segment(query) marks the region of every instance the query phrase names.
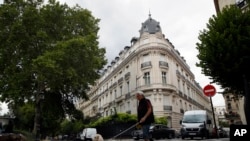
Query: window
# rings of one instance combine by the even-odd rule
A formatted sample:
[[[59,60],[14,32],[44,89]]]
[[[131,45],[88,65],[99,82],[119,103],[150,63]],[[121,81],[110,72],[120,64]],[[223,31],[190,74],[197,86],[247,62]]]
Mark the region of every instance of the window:
[[[127,103],[127,111],[131,110],[130,105],[131,105],[129,101]]]
[[[166,79],[167,75],[166,77],[166,72],[162,72],[162,82],[163,84],[167,84],[167,77]]]
[[[122,94],[122,86],[120,86],[120,97]]]
[[[180,90],[181,89],[180,80],[179,78],[178,80],[178,89]]]
[[[114,99],[112,93],[112,91],[110,91],[110,101],[113,101]]]
[[[119,97],[117,95],[117,91],[115,89],[114,92],[115,98]]]
[[[149,54],[144,54],[143,57],[143,61],[142,62],[144,63],[150,61]]]
[[[166,57],[165,54],[160,54],[160,61],[166,61]]]
[[[186,96],[187,95],[186,92],[185,81],[183,81],[183,92]]]
[[[127,91],[130,92],[129,81],[127,81]]]
[[[150,74],[151,73],[148,72],[144,73],[145,86],[146,85],[150,85]]]
[[[180,99],[180,108],[183,109],[182,99],[181,101]]]
[[[109,103],[108,94],[106,94],[105,103],[108,103],[108,101]]]
[[[187,94],[190,98],[191,97],[190,94],[190,89],[191,88],[187,87]]]

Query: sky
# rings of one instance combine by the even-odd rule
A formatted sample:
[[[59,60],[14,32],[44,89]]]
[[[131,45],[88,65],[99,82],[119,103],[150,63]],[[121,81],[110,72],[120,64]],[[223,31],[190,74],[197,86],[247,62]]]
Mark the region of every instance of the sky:
[[[87,9],[92,12],[92,15],[96,18],[100,19],[99,28],[100,26],[99,35],[99,41],[100,47],[106,48],[106,54],[109,64],[119,53],[126,46],[130,46],[130,40],[134,37],[139,37],[139,31],[141,27],[141,24],[147,20],[150,12],[152,18],[159,22],[163,33],[175,47],[185,59],[191,70],[195,76],[195,80],[199,83],[202,88],[204,87],[212,81],[201,73],[201,68],[196,67],[195,63],[199,62],[197,57],[198,52],[196,48],[196,43],[199,42],[198,38],[200,31],[206,28],[209,18],[216,14],[213,0],[58,0],[61,4],[65,3],[70,6],[74,6],[77,4],[81,7]],[[217,93],[212,97],[213,105],[216,106],[225,106],[224,100],[222,94]],[[217,84],[213,84],[218,92],[222,92],[222,89]],[[1,4],[3,0],[0,0]]]

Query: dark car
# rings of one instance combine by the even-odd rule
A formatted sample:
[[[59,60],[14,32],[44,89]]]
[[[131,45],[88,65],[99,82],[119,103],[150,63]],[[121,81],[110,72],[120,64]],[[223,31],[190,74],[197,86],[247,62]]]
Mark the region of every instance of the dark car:
[[[175,138],[175,132],[177,132],[173,129],[165,125],[159,124],[154,124],[156,125],[152,125],[150,128],[150,132],[152,136],[152,138],[158,139],[165,138],[172,139],[170,138]]]
[[[218,130],[218,134],[220,138],[224,138],[229,137],[229,135],[228,131],[225,130],[227,129],[220,127]]]
[[[168,126],[160,124],[155,124],[150,126],[150,132],[149,130],[151,138],[156,139],[160,139],[169,138],[167,139],[175,138],[175,132],[177,132],[173,129],[168,127]],[[133,138],[136,140],[141,139],[143,138],[142,131],[143,130],[134,130],[132,133]]]

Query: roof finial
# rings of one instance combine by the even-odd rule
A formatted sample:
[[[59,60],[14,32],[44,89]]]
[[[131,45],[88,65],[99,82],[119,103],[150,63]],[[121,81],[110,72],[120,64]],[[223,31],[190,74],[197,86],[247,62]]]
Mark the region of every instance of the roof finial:
[[[149,17],[151,20],[151,13],[149,8]]]

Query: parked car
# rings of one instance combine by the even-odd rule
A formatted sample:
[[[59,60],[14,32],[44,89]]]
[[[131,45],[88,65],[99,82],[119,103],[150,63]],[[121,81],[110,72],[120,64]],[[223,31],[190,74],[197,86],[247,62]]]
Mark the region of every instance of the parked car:
[[[132,134],[133,139],[136,140],[143,139],[143,133],[141,129],[136,130],[132,131],[131,136]]]
[[[166,125],[158,124],[154,124],[156,125],[152,125],[150,128],[150,132],[152,136],[152,138],[158,139],[165,138],[172,139],[170,138],[175,138],[175,132],[176,132],[175,130],[171,128]]]
[[[218,129],[218,134],[220,138],[224,138],[229,137],[229,132],[227,131],[228,130],[222,127],[221,127],[219,128]]]
[[[168,126],[161,124],[155,124],[150,126],[150,130],[149,130],[151,138],[156,139],[160,139],[169,138],[167,139],[175,138],[175,132],[177,132],[173,129],[168,127]],[[141,129],[140,130],[136,130],[132,131],[132,135],[133,139],[138,140],[143,138],[143,133]]]
[[[81,140],[86,141],[92,141],[94,137],[97,133],[97,132],[96,128],[87,128],[83,129],[83,130],[80,135]]]

